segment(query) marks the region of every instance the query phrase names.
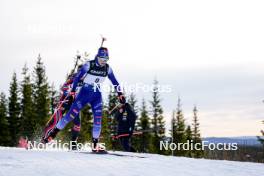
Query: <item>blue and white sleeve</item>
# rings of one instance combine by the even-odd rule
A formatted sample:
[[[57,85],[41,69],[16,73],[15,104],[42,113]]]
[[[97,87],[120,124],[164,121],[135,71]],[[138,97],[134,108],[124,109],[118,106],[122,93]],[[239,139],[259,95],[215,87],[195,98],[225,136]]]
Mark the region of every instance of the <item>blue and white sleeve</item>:
[[[122,94],[122,91],[120,86],[115,76],[111,67],[109,65],[108,76],[109,80],[111,81],[114,87],[118,94]]]
[[[81,68],[76,75],[73,81],[72,91],[76,91],[76,86],[77,88],[78,83],[82,77],[86,74],[90,67],[90,62],[86,62]]]

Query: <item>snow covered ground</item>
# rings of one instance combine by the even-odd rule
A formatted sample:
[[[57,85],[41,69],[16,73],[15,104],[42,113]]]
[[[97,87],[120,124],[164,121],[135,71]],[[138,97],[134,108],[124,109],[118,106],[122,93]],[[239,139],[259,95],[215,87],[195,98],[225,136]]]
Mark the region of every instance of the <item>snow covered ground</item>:
[[[0,147],[0,176],[16,176],[20,175],[27,176],[102,176],[179,176],[264,176],[264,164],[241,162],[223,161],[199,159],[193,159],[182,157],[175,157],[147,154],[133,154],[122,152],[113,152],[119,154],[132,155],[146,157],[144,158],[123,156],[105,155],[69,152],[60,150],[46,151],[28,150],[17,148],[10,148]]]

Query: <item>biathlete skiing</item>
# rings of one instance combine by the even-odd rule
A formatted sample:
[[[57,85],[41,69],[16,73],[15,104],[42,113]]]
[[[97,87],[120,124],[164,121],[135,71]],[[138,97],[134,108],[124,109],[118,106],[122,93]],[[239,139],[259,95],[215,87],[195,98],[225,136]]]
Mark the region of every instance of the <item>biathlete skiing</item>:
[[[104,42],[104,38],[103,38],[101,46],[98,50],[98,52],[94,60],[88,61],[85,63],[74,77],[73,82],[72,88],[68,96],[74,95],[79,82],[82,80],[83,84],[80,89],[80,91],[74,100],[69,110],[59,121],[49,134],[43,139],[44,143],[48,143],[50,141],[55,138],[59,131],[60,131],[70,122],[78,117],[80,112],[85,105],[89,103],[91,106],[93,114],[93,119],[92,142],[92,148],[93,152],[98,152],[101,150],[98,144],[101,131],[102,113],[103,104],[102,101],[102,94],[100,88],[100,84],[104,82],[105,78],[108,77],[110,81],[111,81],[117,92],[119,101],[121,104],[125,104],[126,101],[119,84],[115,76],[111,67],[106,63],[109,59],[108,49],[102,46],[103,42]]]

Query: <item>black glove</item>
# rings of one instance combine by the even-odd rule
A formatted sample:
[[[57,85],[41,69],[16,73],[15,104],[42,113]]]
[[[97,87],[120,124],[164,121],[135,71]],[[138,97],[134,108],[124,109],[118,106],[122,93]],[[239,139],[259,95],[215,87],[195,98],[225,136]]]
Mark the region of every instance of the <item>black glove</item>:
[[[75,99],[76,95],[76,93],[77,92],[74,91],[70,92],[67,99],[69,102],[69,104],[72,104]]]
[[[126,100],[123,94],[122,93],[118,93],[118,99],[120,103],[121,104],[125,104],[126,102]]]

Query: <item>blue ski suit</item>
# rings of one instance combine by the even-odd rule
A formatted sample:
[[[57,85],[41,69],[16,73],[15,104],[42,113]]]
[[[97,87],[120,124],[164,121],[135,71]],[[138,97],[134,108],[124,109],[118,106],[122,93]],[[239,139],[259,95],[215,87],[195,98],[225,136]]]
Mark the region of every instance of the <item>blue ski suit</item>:
[[[85,63],[76,75],[74,79],[72,90],[73,92],[75,91],[79,81],[83,79],[83,85],[80,90],[70,109],[66,115],[60,120],[56,126],[60,130],[64,128],[68,123],[78,117],[77,117],[81,109],[88,103],[90,104],[92,109],[93,115],[93,127],[92,134],[93,138],[98,139],[100,135],[101,131],[102,113],[103,104],[102,103],[102,95],[100,89],[99,84],[103,83],[106,77],[108,77],[119,94],[122,94],[118,81],[117,81],[111,68],[108,64],[103,65],[105,66],[100,66],[96,58],[92,60]]]

